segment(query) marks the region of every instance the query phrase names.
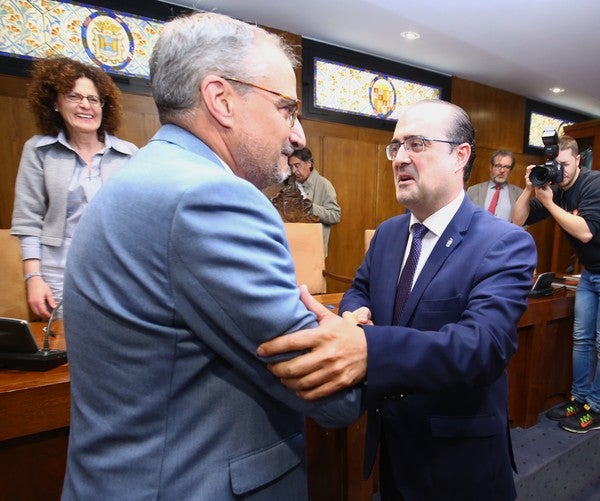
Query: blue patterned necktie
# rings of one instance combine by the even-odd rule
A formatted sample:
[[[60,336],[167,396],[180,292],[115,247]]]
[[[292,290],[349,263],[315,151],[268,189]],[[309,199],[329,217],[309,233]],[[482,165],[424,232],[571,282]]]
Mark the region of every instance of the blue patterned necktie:
[[[411,289],[414,275],[421,251],[422,243],[422,239],[429,229],[420,223],[416,223],[412,225],[413,238],[409,255],[400,276],[397,287],[394,311],[393,316],[393,325],[398,325],[401,314]]]

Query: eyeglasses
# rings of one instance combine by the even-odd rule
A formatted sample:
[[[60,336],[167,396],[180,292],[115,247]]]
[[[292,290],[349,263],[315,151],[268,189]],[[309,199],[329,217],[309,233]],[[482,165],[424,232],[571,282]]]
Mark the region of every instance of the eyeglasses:
[[[245,81],[232,77],[221,77],[225,80],[234,82],[239,84],[248,86],[262,90],[282,98],[288,101],[294,102],[288,105],[283,107],[288,111],[289,116],[288,119],[291,127],[293,127],[297,118],[299,112],[300,106],[301,101],[283,94],[266,88],[250,82]]]
[[[441,139],[435,139],[418,136],[416,137],[409,138],[402,142],[392,142],[386,146],[386,155],[389,160],[394,160],[396,157],[401,146],[404,145],[405,150],[408,152],[419,153],[424,151],[427,142],[438,142],[457,145],[459,142]]]
[[[497,170],[503,170],[501,169],[507,170],[511,170],[512,166],[499,164],[495,164],[494,166],[493,164],[493,168]]]
[[[90,105],[95,106],[104,107],[105,101],[99,97],[94,95],[89,95],[85,96],[80,94],[76,92],[70,92],[64,94],[66,100],[72,103],[76,103],[78,104],[82,102],[85,97]]]

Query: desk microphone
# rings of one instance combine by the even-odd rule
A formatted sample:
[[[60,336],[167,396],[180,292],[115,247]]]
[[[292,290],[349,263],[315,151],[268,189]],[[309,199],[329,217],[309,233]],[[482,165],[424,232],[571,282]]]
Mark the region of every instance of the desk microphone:
[[[43,330],[45,334],[43,342],[43,347],[41,351],[47,352],[51,351],[49,345],[49,336],[55,337],[55,333],[51,329],[52,324],[54,321],[56,314],[62,305],[63,301],[62,299],[52,311],[47,325]]]
[[[10,322],[9,328],[14,331],[15,336],[20,337],[27,347],[23,351],[4,353],[0,353],[0,368],[33,371],[46,371],[67,363],[67,352],[64,350],[50,349],[49,342],[49,337],[56,335],[50,330],[58,310],[62,305],[62,300],[52,311],[48,324],[44,329],[45,332],[42,349],[37,349],[37,345],[26,321],[10,319],[4,319]]]

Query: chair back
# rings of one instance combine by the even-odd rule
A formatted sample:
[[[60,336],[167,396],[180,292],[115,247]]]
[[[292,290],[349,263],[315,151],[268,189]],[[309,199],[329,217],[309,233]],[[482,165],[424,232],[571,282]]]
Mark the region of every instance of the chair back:
[[[28,320],[30,315],[26,297],[26,288],[24,280],[22,261],[19,242],[18,238],[10,234],[10,230],[0,228],[0,317],[7,317]]]
[[[323,238],[323,231],[321,223],[284,223],[285,229],[296,271],[296,276],[298,285],[306,284],[311,294],[320,294],[326,292],[326,281],[322,271],[325,269],[325,260]]]

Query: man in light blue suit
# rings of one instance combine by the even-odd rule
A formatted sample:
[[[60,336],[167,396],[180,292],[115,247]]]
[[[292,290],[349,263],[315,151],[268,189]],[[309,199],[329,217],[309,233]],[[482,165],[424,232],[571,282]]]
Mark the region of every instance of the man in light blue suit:
[[[271,366],[274,373],[307,399],[321,398],[345,387],[365,382],[368,419],[364,469],[370,474],[379,444],[381,453],[379,486],[382,501],[415,500],[510,500],[515,498],[507,410],[507,384],[506,367],[517,346],[517,323],[526,306],[536,259],[535,241],[523,229],[498,218],[473,203],[464,192],[463,183],[469,176],[474,155],[474,131],[468,115],[459,107],[443,101],[423,101],[401,110],[391,144],[385,149],[393,167],[397,200],[412,212],[384,221],[377,229],[353,283],[339,305],[345,318],[335,317],[308,296],[303,298],[319,316],[321,327],[277,338],[258,348],[261,355],[272,355],[292,350],[309,350],[306,354]],[[426,227],[408,297],[402,307],[396,297],[398,279],[405,264],[420,224]]]
[[[293,53],[277,36],[225,16],[203,13],[167,22],[153,51],[150,67],[153,93],[163,126],[143,149],[98,194],[81,221],[71,247],[66,274],[64,312],[70,366],[72,401],[67,471],[62,499],[143,500],[307,500],[304,432],[304,415],[309,415],[325,426],[344,426],[359,418],[361,391],[353,389],[313,402],[303,401],[279,383],[256,353],[258,344],[275,336],[316,325],[315,316],[300,302],[294,270],[281,218],[260,189],[284,179],[289,155],[306,143],[298,117]]]

